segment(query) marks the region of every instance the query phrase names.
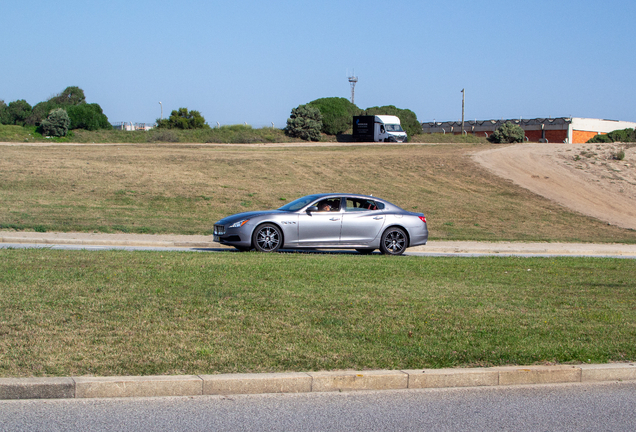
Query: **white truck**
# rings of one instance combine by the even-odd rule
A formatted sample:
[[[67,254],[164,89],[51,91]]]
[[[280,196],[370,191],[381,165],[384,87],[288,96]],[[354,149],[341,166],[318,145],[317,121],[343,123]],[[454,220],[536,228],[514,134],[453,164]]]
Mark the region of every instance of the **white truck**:
[[[398,142],[402,143],[407,141],[407,133],[401,128],[400,120],[397,116],[387,115],[377,115],[373,116],[353,116],[353,140],[357,142]]]

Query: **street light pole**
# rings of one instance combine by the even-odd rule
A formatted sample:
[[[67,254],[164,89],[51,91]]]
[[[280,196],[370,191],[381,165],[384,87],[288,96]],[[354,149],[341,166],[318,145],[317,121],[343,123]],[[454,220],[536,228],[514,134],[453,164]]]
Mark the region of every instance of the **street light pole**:
[[[465,89],[463,89],[461,90],[462,94],[462,117],[461,132],[462,136],[464,133],[464,118],[465,100]]]
[[[159,102],[159,103],[161,107],[161,115],[160,119],[163,119],[163,111],[162,102]]]

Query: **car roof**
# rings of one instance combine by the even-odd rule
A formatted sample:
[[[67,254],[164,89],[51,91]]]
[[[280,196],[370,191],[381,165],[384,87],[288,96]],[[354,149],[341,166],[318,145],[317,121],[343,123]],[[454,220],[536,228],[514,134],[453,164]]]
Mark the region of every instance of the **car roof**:
[[[386,201],[382,199],[371,195],[358,194],[356,193],[323,193],[319,194],[313,194],[308,196],[313,196],[317,198],[338,197],[346,196],[347,197],[351,197],[371,199],[375,200],[384,201]]]

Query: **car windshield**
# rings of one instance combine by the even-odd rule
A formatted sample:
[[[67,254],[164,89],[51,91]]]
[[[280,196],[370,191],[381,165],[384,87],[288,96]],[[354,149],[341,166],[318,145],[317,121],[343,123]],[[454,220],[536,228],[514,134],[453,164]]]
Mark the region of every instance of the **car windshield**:
[[[296,211],[301,209],[319,197],[318,195],[310,195],[295,200],[279,208],[278,210],[287,211]]]
[[[400,124],[387,124],[386,127],[386,131],[393,132],[402,132],[403,130]]]

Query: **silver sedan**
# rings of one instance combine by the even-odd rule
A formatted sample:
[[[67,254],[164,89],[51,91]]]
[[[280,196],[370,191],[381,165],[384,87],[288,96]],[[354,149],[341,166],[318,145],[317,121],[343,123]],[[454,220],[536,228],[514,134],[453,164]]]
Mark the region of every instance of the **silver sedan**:
[[[425,214],[406,211],[387,201],[371,196],[355,194],[314,194],[297,199],[276,210],[246,212],[229,216],[218,221],[214,226],[214,240],[222,244],[233,246],[242,251],[254,249],[263,252],[274,252],[282,248],[299,249],[314,249],[331,248],[354,249],[363,254],[368,254],[379,248],[382,253],[390,255],[401,255],[407,247],[426,244],[428,237],[428,232]]]

